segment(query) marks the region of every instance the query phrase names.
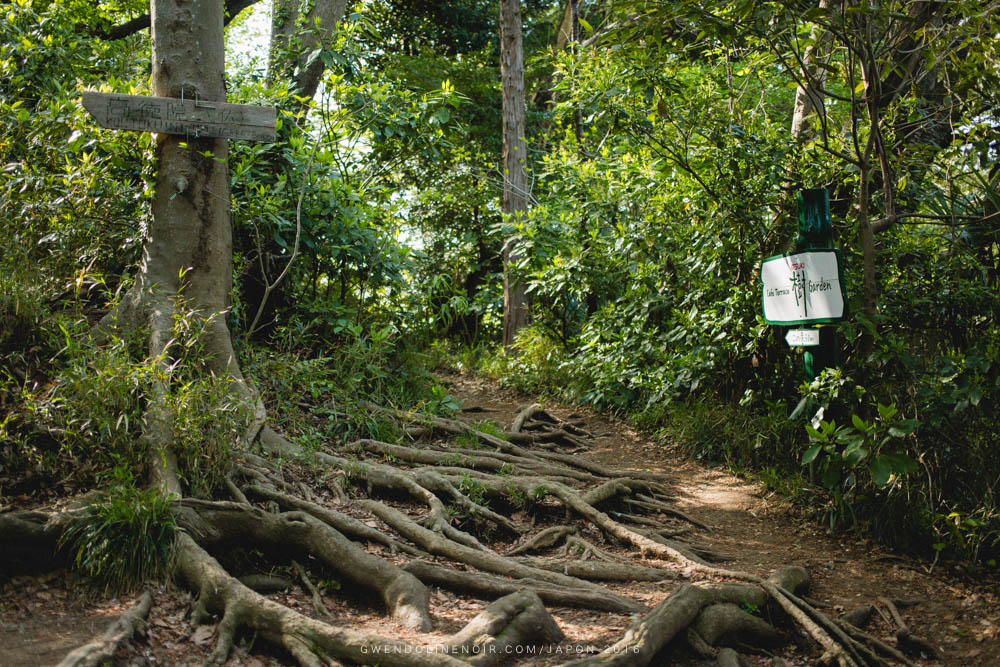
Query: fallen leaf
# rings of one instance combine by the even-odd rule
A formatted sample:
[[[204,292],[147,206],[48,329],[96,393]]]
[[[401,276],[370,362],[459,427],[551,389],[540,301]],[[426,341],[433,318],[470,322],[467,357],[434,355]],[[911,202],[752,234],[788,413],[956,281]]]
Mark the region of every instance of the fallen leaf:
[[[209,626],[207,625],[201,625],[192,634],[190,638],[191,641],[196,644],[203,645],[209,643],[215,634],[216,626],[214,625]]]

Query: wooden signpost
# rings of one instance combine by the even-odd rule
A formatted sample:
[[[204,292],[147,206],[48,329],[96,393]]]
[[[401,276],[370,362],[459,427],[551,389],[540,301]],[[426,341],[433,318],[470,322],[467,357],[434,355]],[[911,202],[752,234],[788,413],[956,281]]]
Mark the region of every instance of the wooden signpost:
[[[276,135],[276,110],[272,107],[233,104],[197,100],[121,94],[87,91],[82,94],[84,107],[103,128],[162,133],[196,138],[209,137],[261,142],[274,142]]]

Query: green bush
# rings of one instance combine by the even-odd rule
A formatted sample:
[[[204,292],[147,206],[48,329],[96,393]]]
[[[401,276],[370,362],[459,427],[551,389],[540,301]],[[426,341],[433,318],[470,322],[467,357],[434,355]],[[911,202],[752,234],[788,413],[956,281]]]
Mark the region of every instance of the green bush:
[[[85,574],[97,586],[108,592],[120,593],[132,590],[147,581],[160,579],[169,564],[176,528],[169,500],[154,489],[138,490],[127,468],[118,466],[115,481],[107,490],[99,492],[96,499],[89,503],[81,516],[73,521],[61,538],[60,547],[68,550],[72,556],[75,568]]]
[[[42,387],[24,387],[20,397],[23,407],[9,435],[20,434],[19,451],[10,454],[27,459],[44,472],[54,475],[72,471],[76,477],[92,477],[121,463],[139,469],[144,465],[145,446],[142,437],[143,417],[147,396],[156,378],[155,363],[135,357],[136,340],[114,337],[104,345],[98,345],[90,337],[85,321],[63,321],[59,325],[65,343],[58,357],[61,365],[52,382]]]
[[[238,397],[230,379],[204,372],[204,332],[211,319],[185,311],[179,298],[170,345],[161,358],[145,357],[146,335],[143,331],[124,332],[100,344],[93,339],[87,321],[62,319],[58,325],[63,345],[56,360],[60,364],[51,382],[43,386],[20,386],[17,413],[7,417],[0,431],[4,444],[2,455],[14,470],[30,466],[45,477],[69,476],[83,482],[102,477],[121,465],[138,472],[147,468],[148,440],[144,433],[150,397],[159,394],[172,439],[170,445],[177,457],[180,476],[192,493],[205,495],[218,486],[229,469],[232,449],[249,424],[249,407]]]
[[[240,348],[242,368],[259,390],[275,421],[289,435],[308,448],[365,437],[396,443],[404,433],[396,420],[371,413],[364,402],[393,407],[428,409],[435,414],[447,414],[453,402],[424,367],[419,353],[388,326],[367,335],[359,328],[352,329],[356,336],[334,347],[325,347],[320,355],[305,349],[273,350],[247,345]]]

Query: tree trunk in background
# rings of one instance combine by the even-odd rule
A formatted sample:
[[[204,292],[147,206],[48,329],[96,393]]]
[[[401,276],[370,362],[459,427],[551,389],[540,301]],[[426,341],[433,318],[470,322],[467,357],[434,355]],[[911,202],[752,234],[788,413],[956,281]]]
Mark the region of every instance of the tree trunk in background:
[[[501,45],[500,50],[503,102],[503,155],[504,183],[502,209],[506,221],[516,224],[528,207],[529,186],[527,169],[526,128],[526,114],[520,4],[519,0],[500,0],[500,23]],[[510,350],[518,331],[528,323],[529,309],[525,286],[513,276],[513,267],[522,257],[522,252],[516,245],[514,235],[506,240],[503,252],[504,270],[504,314],[503,343],[506,350]]]
[[[272,11],[272,27],[269,56],[268,77],[272,82],[283,78],[295,83],[295,93],[304,98],[311,98],[316,94],[324,69],[323,61],[319,56],[319,50],[330,46],[336,33],[336,29],[346,10],[348,0],[315,0],[308,12],[301,16],[302,0],[274,0]]]
[[[826,80],[826,70],[816,64],[827,59],[831,40],[827,31],[817,26],[811,32],[812,45],[806,48],[802,57],[803,73],[803,84],[796,89],[791,127],[791,135],[796,144],[803,145],[812,137],[812,122],[818,115],[825,112],[823,107],[825,94],[821,90]],[[829,3],[825,0],[821,0],[818,4],[819,9],[828,9]]]

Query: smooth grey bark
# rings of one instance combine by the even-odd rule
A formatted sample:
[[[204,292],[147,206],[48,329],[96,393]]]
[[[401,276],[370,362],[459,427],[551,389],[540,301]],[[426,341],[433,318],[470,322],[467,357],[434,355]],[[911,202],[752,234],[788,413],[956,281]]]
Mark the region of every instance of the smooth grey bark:
[[[515,224],[528,209],[529,197],[529,182],[527,169],[526,112],[520,0],[500,0],[500,30],[501,42],[500,53],[503,107],[502,113],[504,182],[502,208],[505,219]],[[526,286],[513,275],[513,268],[524,256],[512,237],[508,237],[503,249],[504,279],[504,293],[503,342],[505,349],[510,350],[518,331],[528,323],[529,309]]]
[[[99,338],[115,328],[148,330],[148,354],[160,364],[164,379],[171,373],[170,349],[175,315],[184,312],[208,320],[203,335],[205,371],[235,381],[235,391],[248,400],[256,396],[247,388],[237,364],[224,315],[229,310],[232,279],[232,245],[226,139],[158,134],[154,145],[158,167],[151,219],[146,223],[139,273],[134,285],[117,308],[98,327]],[[224,1],[212,0],[191,3],[180,0],[155,0],[151,3],[152,93],[157,96],[200,100],[206,103],[225,101],[224,66]],[[182,495],[173,453],[168,378],[152,388],[145,429],[152,483],[175,495]]]

